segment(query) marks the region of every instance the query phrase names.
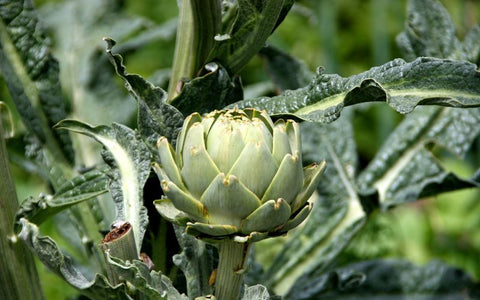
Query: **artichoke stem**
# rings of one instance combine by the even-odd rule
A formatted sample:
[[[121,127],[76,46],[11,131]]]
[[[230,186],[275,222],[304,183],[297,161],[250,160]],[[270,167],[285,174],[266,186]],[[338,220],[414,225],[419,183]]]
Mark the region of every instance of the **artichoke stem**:
[[[215,297],[219,300],[235,300],[239,298],[239,294],[243,283],[243,275],[249,249],[250,249],[250,243],[240,243],[229,240],[225,240],[220,243],[219,248],[219,259],[218,270],[215,282]]]

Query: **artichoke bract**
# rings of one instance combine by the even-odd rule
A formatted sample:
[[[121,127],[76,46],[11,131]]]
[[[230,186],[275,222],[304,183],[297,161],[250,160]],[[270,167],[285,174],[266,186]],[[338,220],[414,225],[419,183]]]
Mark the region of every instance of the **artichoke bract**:
[[[233,109],[212,112],[202,117],[199,113],[194,113],[186,118],[176,142],[176,152],[164,136],[158,142],[160,164],[156,164],[154,168],[159,177],[165,197],[156,201],[156,208],[166,219],[186,225],[187,232],[201,238],[214,239],[232,238],[237,241],[252,241],[283,234],[300,224],[308,215],[313,205],[307,201],[317,187],[321,174],[325,167],[325,162],[302,167],[300,128],[294,120],[278,120],[274,124],[266,112],[253,109]]]

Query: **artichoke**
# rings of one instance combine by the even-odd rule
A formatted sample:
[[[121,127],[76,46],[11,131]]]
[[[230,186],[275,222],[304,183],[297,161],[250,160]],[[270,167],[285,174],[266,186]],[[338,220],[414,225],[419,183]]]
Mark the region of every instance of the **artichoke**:
[[[201,238],[219,240],[230,238],[242,242],[259,240],[271,236],[281,235],[300,224],[308,215],[312,207],[308,200],[316,188],[321,174],[325,167],[325,162],[302,167],[301,144],[299,124],[292,120],[278,120],[274,124],[266,112],[254,109],[213,111],[203,117],[199,113],[194,113],[186,118],[176,142],[176,152],[164,136],[158,142],[160,164],[156,164],[154,168],[159,177],[165,197],[156,201],[156,208],[164,217],[172,221],[186,225],[187,232]]]

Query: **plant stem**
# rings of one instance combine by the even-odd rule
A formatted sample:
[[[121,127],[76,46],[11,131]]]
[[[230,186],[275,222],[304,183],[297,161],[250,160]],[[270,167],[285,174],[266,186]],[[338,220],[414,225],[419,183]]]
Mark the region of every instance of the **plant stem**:
[[[182,79],[192,79],[206,62],[207,57],[212,49],[215,42],[213,37],[219,32],[221,23],[221,10],[220,1],[216,0],[182,0],[181,2],[174,57],[171,77],[168,89],[168,98],[170,102],[174,98],[178,95],[181,89]]]
[[[243,275],[250,244],[248,243],[240,243],[229,240],[227,240],[220,243],[219,248],[219,263],[215,286],[215,295],[218,300],[234,300],[238,298],[243,282]]]
[[[0,260],[0,299],[44,299],[34,261],[33,256],[25,245],[16,239],[13,230],[14,218],[19,206],[14,183],[9,166],[9,162],[4,139],[5,134],[2,123],[0,118],[0,247],[1,251]]]
[[[102,241],[101,246],[106,258],[106,252],[108,252],[111,257],[119,258],[125,261],[131,261],[135,259],[139,259],[138,251],[137,250],[134,235],[131,224],[127,222],[125,223],[109,232]],[[107,270],[107,275],[109,280],[112,285],[116,285],[121,282],[119,277],[115,271],[115,268],[113,267],[106,260]]]

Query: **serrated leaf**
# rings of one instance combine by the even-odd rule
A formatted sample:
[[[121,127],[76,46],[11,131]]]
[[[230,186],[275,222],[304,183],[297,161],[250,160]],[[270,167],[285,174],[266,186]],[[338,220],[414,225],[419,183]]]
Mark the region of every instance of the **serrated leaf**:
[[[57,124],[56,128],[66,129],[92,137],[104,146],[109,152],[114,160],[115,168],[117,172],[113,177],[110,187],[111,192],[117,208],[117,220],[127,221],[132,225],[138,252],[140,250],[145,230],[148,220],[145,207],[143,205],[143,187],[150,173],[150,155],[146,146],[138,137],[134,131],[126,126],[114,123],[112,127],[104,126],[93,127],[85,123],[73,120],[64,120]]]
[[[126,289],[125,285],[118,285],[114,287],[110,285],[107,279],[102,274],[97,274],[93,281],[88,280],[75,265],[71,258],[63,254],[55,242],[49,237],[40,235],[39,231],[37,226],[29,222],[25,219],[21,219],[20,223],[22,227],[19,237],[39,259],[50,270],[77,289],[83,294],[91,299],[96,299],[101,300],[108,299],[112,300],[117,299],[132,299],[126,293]]]
[[[418,110],[408,116],[396,129],[390,136],[364,171],[359,175],[358,183],[361,190],[377,189],[380,203],[383,209],[409,201],[415,201],[422,195],[426,196],[436,192],[431,189],[440,186],[442,187],[436,193],[458,189],[464,187],[472,187],[479,186],[479,183],[472,180],[463,180],[445,170],[440,163],[426,147],[430,143],[438,144],[460,157],[463,157],[476,137],[480,134],[480,109],[463,110],[431,107]]]
[[[205,295],[212,294],[212,288],[209,284],[209,279],[217,263],[214,258],[213,247],[198,239],[186,234],[184,227],[174,225],[175,233],[180,246],[182,250],[181,253],[173,256],[173,261],[176,266],[181,269],[185,276],[187,284],[187,293],[191,299]]]
[[[264,281],[267,286],[271,287],[279,294],[285,294],[291,287],[304,274],[314,270],[325,272],[332,261],[362,227],[367,219],[354,182],[354,178],[357,162],[355,146],[353,140],[350,119],[347,114],[334,123],[326,125],[307,123],[302,123],[302,144],[304,159],[306,163],[327,159],[327,168],[321,179],[318,189],[320,196],[314,203],[314,207],[307,220],[289,239],[282,250],[273,261],[273,265],[264,273]]]
[[[188,300],[189,298],[183,294],[180,294],[174,286],[169,278],[159,272],[151,271],[145,263],[139,260],[127,261],[123,261],[117,258],[110,256],[107,251],[106,256],[106,260],[110,265],[114,267],[116,273],[124,280],[135,287],[135,289],[132,293],[132,296],[141,298],[146,296],[146,299],[157,299],[180,300]]]
[[[45,37],[38,20],[32,1],[4,1],[0,6],[0,69],[9,89],[18,111],[27,127],[59,160],[63,159],[72,165],[75,157],[69,133],[52,131],[51,127],[56,123],[66,117],[65,100],[63,96],[60,84],[58,61],[52,56],[48,41]]]
[[[107,43],[107,54],[117,73],[124,81],[127,89],[135,98],[138,103],[138,128],[140,133],[145,140],[151,152],[155,154],[158,152],[156,144],[160,136],[164,136],[168,139],[170,143],[174,145],[179,131],[183,124],[183,115],[174,106],[170,105],[165,102],[167,97],[166,93],[160,88],[155,86],[138,75],[127,73],[125,67],[122,62],[122,57],[117,54],[112,54],[111,50],[115,42],[109,39],[105,39]]]
[[[448,58],[454,51],[460,42],[456,37],[456,28],[448,12],[438,0],[408,0],[407,12],[408,12],[405,30],[397,36],[397,42],[404,55],[407,60],[412,60],[420,56],[427,56],[443,58]]]
[[[65,209],[79,203],[96,197],[108,191],[108,185],[109,179],[105,172],[105,168],[101,169],[95,169],[84,174],[78,176],[71,180],[66,182],[56,191],[55,195],[41,195],[37,198],[30,197],[22,202],[19,209],[16,214],[16,222],[23,218],[27,219],[35,224],[39,225],[45,220]]]
[[[172,101],[172,105],[179,109],[184,115],[188,115],[194,112],[205,113],[212,111],[216,109],[220,109],[243,98],[243,92],[239,76],[231,78],[226,70],[219,63],[209,63],[204,68],[205,74],[185,83],[180,94]]]
[[[329,274],[312,274],[302,282],[299,282],[285,298],[286,300],[329,299],[341,300],[348,299],[391,299],[395,300],[408,299],[476,299],[475,294],[479,287],[479,283],[475,282],[469,275],[458,269],[438,261],[433,261],[423,266],[417,266],[407,261],[399,260],[375,260],[356,263],[339,269]]]
[[[223,26],[221,34],[217,35],[215,48],[208,61],[218,60],[231,74],[237,74],[246,64],[263,46],[268,37],[283,19],[294,3],[290,0],[273,1],[259,0],[238,0],[230,4],[223,21]]]
[[[379,67],[375,67],[363,73],[346,78],[333,74],[324,74],[320,71],[308,86],[294,91],[287,91],[282,95],[270,98],[265,97],[240,101],[230,106],[240,108],[251,107],[266,109],[269,114],[292,114],[305,120],[319,122],[331,122],[337,119],[344,107],[365,102],[384,101],[397,111],[401,113],[410,113],[418,105],[437,105],[457,107],[480,107],[480,77],[476,65],[466,62],[421,57],[409,63],[400,59],[396,59]]]

